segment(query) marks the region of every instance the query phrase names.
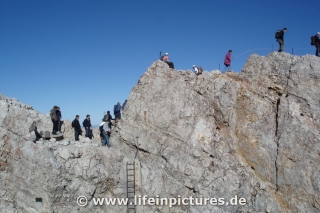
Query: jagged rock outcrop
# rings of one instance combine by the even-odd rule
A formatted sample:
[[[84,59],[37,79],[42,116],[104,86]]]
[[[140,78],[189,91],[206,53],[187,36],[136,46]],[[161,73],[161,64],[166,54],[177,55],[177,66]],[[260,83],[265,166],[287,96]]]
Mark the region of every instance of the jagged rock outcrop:
[[[155,205],[137,206],[137,212],[270,212],[320,212],[320,170],[317,166],[320,162],[320,98],[320,59],[309,55],[301,57],[282,53],[272,53],[266,57],[251,55],[241,73],[204,72],[200,77],[189,71],[180,71],[169,69],[165,63],[158,61],[152,64],[131,91],[122,120],[112,133],[110,149],[98,146],[99,140],[88,141],[80,145],[70,139],[55,143],[46,142],[35,144],[22,138],[28,134],[29,123],[38,118],[39,128],[51,129],[49,116],[39,114],[30,107],[9,106],[8,98],[0,96],[0,184],[0,209],[7,209],[3,212],[104,212],[126,212],[126,206],[94,206],[92,199],[100,197],[126,197],[126,163],[136,161],[136,194],[142,196],[168,198],[172,197],[225,198],[224,205],[176,205],[172,207],[165,205]],[[235,196],[247,199],[245,205],[231,205],[226,203]],[[85,195],[89,201],[86,207],[77,206],[76,200],[79,195]],[[66,131],[72,136],[72,130],[66,125]],[[35,198],[42,198],[42,203],[35,202]]]

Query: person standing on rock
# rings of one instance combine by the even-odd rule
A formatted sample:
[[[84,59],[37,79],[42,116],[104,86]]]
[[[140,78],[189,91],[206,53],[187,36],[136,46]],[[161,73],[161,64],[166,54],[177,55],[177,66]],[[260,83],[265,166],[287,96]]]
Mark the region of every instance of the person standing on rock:
[[[124,110],[127,103],[127,99],[126,99],[123,104],[122,107],[122,112]]]
[[[114,104],[114,111],[115,119],[116,121],[121,119],[121,108],[122,110],[121,105],[119,101],[115,106]]]
[[[318,32],[315,36],[315,42],[316,52],[316,56],[320,57],[320,32]]]
[[[112,120],[114,120],[116,119],[113,119],[111,113],[110,115],[110,111],[107,111],[108,118],[107,116],[106,120],[110,123],[108,123],[110,130],[112,125]]]
[[[83,122],[83,127],[85,128],[86,132],[85,137],[87,137],[91,139],[92,139],[92,127],[90,119],[90,115],[87,115]]]
[[[223,73],[227,71],[231,71],[231,63],[232,57],[231,59],[232,50],[229,50],[225,57],[224,62],[225,67],[223,71]]]
[[[74,127],[74,132],[75,130],[74,134],[76,142],[77,141],[79,141],[79,135],[81,135],[81,130],[82,132],[79,120],[80,116],[78,115],[77,114],[73,122],[72,126]]]
[[[100,131],[101,134],[102,132],[103,140],[100,142],[102,142],[102,146],[106,146],[107,145],[110,149],[110,142],[109,138],[110,132],[111,131],[109,127],[109,121],[105,120],[103,120],[99,127]]]
[[[283,30],[279,30],[276,32],[276,36],[275,36],[277,40],[277,41],[279,44],[279,48],[278,52],[282,52],[284,48],[284,42],[285,44],[284,39],[284,34],[287,30],[287,28],[283,28]]]
[[[57,106],[54,106],[52,110],[50,112],[50,116],[53,124],[53,128],[52,133],[54,135],[56,135],[58,130],[58,120],[56,112],[57,108]]]
[[[196,75],[198,75],[198,69],[195,64],[194,66],[193,64],[193,68]]]
[[[62,122],[61,121],[62,115],[60,109],[60,108],[61,107],[57,106],[56,114],[57,118],[57,132],[58,134],[61,133],[61,128]]]

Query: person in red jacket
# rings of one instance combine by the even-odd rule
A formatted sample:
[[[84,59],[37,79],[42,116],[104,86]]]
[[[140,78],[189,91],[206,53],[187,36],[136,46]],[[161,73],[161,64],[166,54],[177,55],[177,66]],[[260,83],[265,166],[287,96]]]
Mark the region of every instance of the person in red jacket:
[[[231,59],[232,50],[229,50],[225,57],[224,63],[225,67],[223,71],[223,72],[230,71],[231,71],[231,61],[232,57]]]

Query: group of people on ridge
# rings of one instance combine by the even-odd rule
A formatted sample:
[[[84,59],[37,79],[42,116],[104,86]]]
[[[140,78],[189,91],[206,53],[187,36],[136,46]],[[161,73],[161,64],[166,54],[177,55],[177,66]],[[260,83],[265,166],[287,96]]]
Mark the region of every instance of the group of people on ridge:
[[[110,147],[110,139],[112,124],[112,120],[115,120],[116,125],[121,118],[121,112],[125,107],[127,100],[125,100],[125,101],[121,107],[121,105],[119,101],[114,107],[114,112],[115,118],[113,119],[111,113],[110,115],[110,111],[107,111],[107,114],[105,114],[102,120],[102,122],[99,126],[100,135],[101,139],[102,146],[106,146]],[[93,136],[92,131],[93,129],[91,124],[90,115],[86,115],[86,117],[83,122],[83,127],[85,128],[86,134],[85,132],[85,137],[92,139]],[[75,140],[79,142],[79,135],[82,135],[82,132],[79,120],[80,116],[76,115],[75,119],[72,122],[72,127],[74,128],[74,132]]]
[[[278,30],[275,35],[276,40],[279,44],[279,47],[278,52],[282,52],[283,51],[285,42],[284,41],[284,35],[287,30],[287,28],[283,28],[282,30]],[[319,57],[320,55],[320,32],[317,33],[317,34],[311,37],[311,45],[314,45],[316,48],[316,53],[315,55]],[[225,67],[223,71],[221,72],[231,71],[231,63],[232,57],[231,59],[232,50],[229,50],[225,57],[224,62]],[[164,53],[166,54],[162,56],[160,51],[160,60],[163,61],[168,64],[170,68],[174,68],[173,64],[169,59],[168,53]],[[202,74],[202,68],[201,66],[197,67],[196,65],[193,65],[193,68],[196,75]],[[171,62],[172,64],[172,65],[170,64]]]

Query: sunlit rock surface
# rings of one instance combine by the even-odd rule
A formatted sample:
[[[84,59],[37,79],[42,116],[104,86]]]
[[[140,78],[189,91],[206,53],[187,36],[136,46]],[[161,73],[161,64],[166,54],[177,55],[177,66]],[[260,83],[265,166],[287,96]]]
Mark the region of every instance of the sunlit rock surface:
[[[70,121],[65,121],[63,141],[40,140],[36,144],[32,142],[34,135],[28,131],[31,123],[36,120],[39,131],[51,130],[52,126],[49,114],[43,115],[15,99],[0,96],[0,212],[127,212],[127,205],[94,205],[94,198],[127,198],[126,163],[136,162],[135,186],[136,195],[164,198],[198,198],[198,205],[154,205],[136,206],[137,212],[190,212],[194,213],[253,212],[320,212],[320,134],[320,58],[308,55],[302,57],[281,53],[272,53],[265,57],[254,55],[250,56],[241,73],[222,73],[218,71],[206,72],[197,77],[192,71],[173,70],[160,60],[152,64],[131,91],[122,120],[113,130],[111,138],[111,148],[101,147],[97,129],[93,141],[83,137],[75,143]],[[224,198],[224,203],[200,205],[200,197],[205,198]],[[78,196],[86,196],[89,205],[83,207],[76,204]],[[246,199],[245,205],[232,205],[229,200],[236,197]]]

